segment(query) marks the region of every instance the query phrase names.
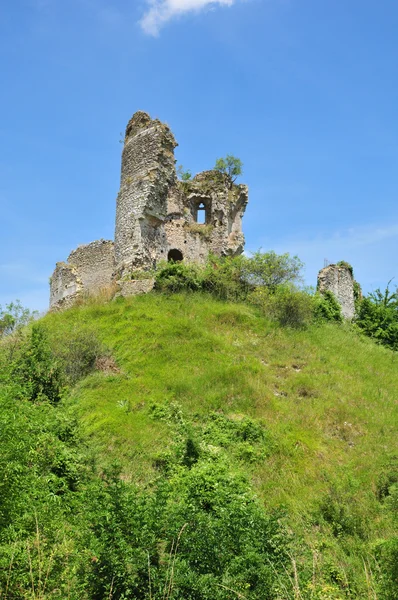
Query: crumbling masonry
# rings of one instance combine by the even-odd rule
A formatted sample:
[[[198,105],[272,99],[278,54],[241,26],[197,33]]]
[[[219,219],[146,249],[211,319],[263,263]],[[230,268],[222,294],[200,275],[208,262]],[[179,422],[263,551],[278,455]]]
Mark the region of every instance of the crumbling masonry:
[[[354,287],[354,281],[352,271],[348,266],[336,264],[332,264],[322,269],[319,273],[317,286],[320,293],[324,293],[326,291],[331,291],[341,306],[341,312],[344,318],[349,320],[353,319],[355,312]]]
[[[199,174],[191,180],[182,182],[178,180],[175,167],[174,150],[177,144],[168,126],[158,120],[153,120],[145,112],[137,112],[127,124],[122,159],[120,190],[117,198],[115,236],[115,242],[101,240],[80,246],[69,255],[67,262],[57,263],[50,285],[50,308],[54,310],[69,307],[83,294],[95,294],[113,284],[117,286],[120,294],[124,295],[149,291],[152,287],[152,282],[139,277],[134,281],[134,272],[152,270],[160,260],[181,260],[204,263],[210,253],[220,256],[241,254],[244,247],[244,237],[242,231],[242,219],[248,200],[248,189],[246,185],[238,185],[231,183],[230,179],[216,171],[207,171]]]

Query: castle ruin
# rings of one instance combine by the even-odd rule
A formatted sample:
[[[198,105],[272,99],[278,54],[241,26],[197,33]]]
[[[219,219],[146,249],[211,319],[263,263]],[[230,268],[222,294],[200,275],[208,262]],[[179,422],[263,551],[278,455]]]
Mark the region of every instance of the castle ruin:
[[[191,180],[181,182],[177,177],[175,165],[174,150],[177,144],[173,134],[167,125],[141,111],[135,113],[127,125],[122,158],[120,189],[117,197],[115,235],[115,241],[100,240],[79,247],[70,254],[66,262],[57,263],[50,285],[50,308],[54,310],[69,307],[84,294],[95,294],[115,282],[121,295],[150,291],[154,283],[149,279],[134,278],[134,271],[152,271],[161,260],[168,260],[204,263],[210,253],[220,256],[235,255],[242,253],[244,246],[244,236],[242,232],[242,219],[248,200],[248,189],[246,185],[232,183],[229,177],[213,170],[200,173]]]
[[[180,181],[176,173],[174,151],[177,144],[173,134],[167,125],[141,111],[135,113],[127,125],[122,156],[120,189],[117,197],[115,235],[115,241],[98,240],[86,245],[82,245],[70,253],[67,262],[58,262],[50,281],[50,309],[57,310],[72,306],[83,294],[96,294],[114,284],[117,296],[149,292],[153,287],[154,282],[150,274],[160,261],[182,261],[204,263],[210,253],[219,256],[238,255],[244,251],[244,237],[242,230],[242,220],[248,201],[248,189],[246,185],[235,185],[228,176],[215,170],[205,171],[186,181]],[[331,291],[341,305],[343,317],[353,319],[355,309],[352,271],[340,264],[327,266],[318,273],[318,292]]]

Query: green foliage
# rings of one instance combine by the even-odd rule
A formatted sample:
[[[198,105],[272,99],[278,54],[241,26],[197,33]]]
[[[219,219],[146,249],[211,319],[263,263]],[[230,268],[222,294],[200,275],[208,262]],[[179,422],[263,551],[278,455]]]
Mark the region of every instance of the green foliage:
[[[241,175],[243,171],[243,165],[242,161],[238,158],[232,155],[228,155],[224,158],[217,159],[215,165],[214,169],[219,172],[227,176],[232,183],[236,181],[237,177]]]
[[[361,286],[358,281],[354,280],[353,284],[354,290],[354,298],[356,305],[362,298],[362,290]]]
[[[212,294],[152,294],[48,314],[39,324],[45,334],[33,344],[30,327],[16,336],[7,336],[0,346],[0,429],[3,441],[0,456],[0,598],[76,599],[229,600],[233,598],[293,600],[367,599],[394,600],[397,596],[397,567],[396,518],[398,502],[396,457],[384,454],[395,445],[397,371],[395,354],[358,335],[351,327],[336,327],[322,320],[307,327],[275,327],[268,314],[247,302],[255,292],[274,298],[292,291],[289,287],[254,287],[241,277],[241,266],[220,259],[220,269],[236,268],[236,284],[246,303],[220,301]],[[40,364],[58,364],[64,381],[80,380],[58,403],[46,400],[42,392],[34,403],[28,399],[27,380],[11,375],[15,363],[29,370],[35,359]],[[102,354],[104,347],[111,350],[122,372],[92,372],[84,335]],[[68,363],[82,360],[83,368],[76,377],[64,372]],[[200,273],[202,283],[207,269],[219,270],[208,265]]]
[[[84,329],[77,328],[60,337],[53,336],[51,343],[52,351],[61,366],[66,382],[73,385],[79,380],[95,370],[96,364],[98,359],[106,355],[106,351],[98,338],[98,336],[94,330],[88,328]]]
[[[20,328],[26,325],[37,317],[38,315],[37,311],[32,311],[22,306],[19,300],[17,300],[6,305],[4,309],[0,306],[0,338],[7,335]]]
[[[203,274],[202,290],[209,292],[217,298],[232,301],[240,301],[246,298],[250,287],[245,278],[244,266],[247,259],[243,256],[218,258],[220,257],[210,256]]]
[[[364,523],[362,517],[358,511],[355,498],[349,497],[347,493],[343,493],[336,487],[332,487],[322,500],[319,510],[320,514],[326,523],[330,524],[333,535],[337,537],[344,535],[358,536],[365,539],[368,530],[367,523]]]
[[[181,165],[180,164],[177,168],[177,173],[181,180],[184,181],[188,181],[192,178],[192,174],[190,170],[185,170],[183,166]]]
[[[352,276],[354,275],[353,268],[351,264],[346,261],[342,260],[338,262],[337,261],[337,266],[345,268],[350,272]]]
[[[398,596],[398,535],[376,546],[376,555],[378,562],[379,570],[378,575],[379,591],[380,589],[379,596],[380,600],[395,600]]]
[[[209,292],[219,299],[237,301],[245,300],[250,292],[257,288],[263,291],[267,289],[273,293],[277,290],[278,286],[300,280],[300,273],[303,265],[297,257],[292,257],[288,254],[278,255],[274,252],[263,253],[259,251],[249,258],[242,255],[234,257],[222,257],[210,256],[205,267],[186,263],[167,263],[159,266],[155,276],[156,289],[163,291],[176,292],[184,290]],[[284,300],[287,313],[293,314],[295,306],[300,305],[304,312],[305,296],[297,291],[292,291],[290,295],[285,291],[280,290],[280,298]],[[291,309],[287,305],[290,301],[292,305]],[[280,322],[285,321],[281,315]],[[285,320],[289,321],[288,315]]]
[[[10,365],[10,375],[11,379],[18,387],[18,395],[33,401],[40,401],[47,400],[51,402],[56,402],[60,400],[63,387],[63,375],[59,363],[55,358],[49,345],[47,333],[42,324],[36,323],[32,327],[16,352],[13,361]]]
[[[381,600],[392,600],[398,597],[398,535],[395,535],[379,544],[376,548],[376,552],[379,563],[379,575],[381,595]],[[385,508],[390,512],[395,528],[395,532],[397,531],[398,521],[398,488],[396,464],[396,456],[394,463],[394,472],[389,482],[388,488],[388,492],[385,498]]]
[[[359,304],[357,308],[357,313],[356,324],[364,334],[372,338],[377,342],[394,350],[398,350],[398,291],[390,292],[388,284],[384,292],[379,289],[365,297]]]
[[[282,573],[287,559],[287,537],[277,519],[280,515],[266,516],[255,498],[250,492],[244,479],[234,475],[220,462],[200,461],[189,470],[177,470],[170,480],[169,487],[172,492],[167,501],[165,514],[166,522],[165,528],[168,539],[179,539],[175,565],[174,583],[175,591],[173,597],[181,600],[188,597],[203,598],[230,599],[231,588],[237,594],[244,594],[248,598],[269,599],[278,597],[277,587],[278,576],[283,579]],[[169,544],[167,551],[173,550]],[[175,502],[177,496],[180,502]]]
[[[304,266],[301,260],[296,256],[291,257],[288,253],[279,255],[273,251],[263,253],[260,250],[252,254],[252,257],[246,259],[243,266],[243,273],[248,282],[256,286],[263,286],[275,290],[277,286],[289,283],[295,283],[301,281],[301,272]]]
[[[257,287],[249,298],[252,303],[260,307],[264,313],[283,327],[290,327],[299,328],[308,326],[312,322],[314,310],[313,299],[306,291],[298,289],[294,286],[285,284],[285,285],[280,284],[274,288],[264,287]]]
[[[341,307],[334,295],[330,290],[325,290],[322,294],[316,293],[314,297],[314,315],[317,320],[321,320],[340,323],[344,320],[343,319],[341,311]]]
[[[47,593],[58,600],[68,597],[68,589],[74,588],[79,596],[75,581],[74,573],[77,557],[74,547],[74,538],[79,537],[73,510],[77,508],[73,498],[85,475],[84,467],[75,422],[66,415],[60,414],[56,406],[44,401],[38,404],[14,396],[15,386],[7,391],[0,390],[0,428],[2,436],[2,450],[0,454],[0,598],[47,598]],[[36,595],[31,596],[33,587]]]
[[[164,292],[178,292],[182,290],[191,291],[197,291],[201,290],[202,284],[202,278],[200,270],[196,265],[179,262],[172,262],[161,265],[155,276],[155,289]]]

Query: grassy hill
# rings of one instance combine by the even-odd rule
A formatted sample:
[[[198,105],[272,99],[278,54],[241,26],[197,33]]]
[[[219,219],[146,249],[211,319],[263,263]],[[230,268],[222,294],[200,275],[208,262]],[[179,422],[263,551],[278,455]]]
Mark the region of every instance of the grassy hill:
[[[384,549],[394,538],[394,512],[391,507],[391,489],[398,480],[397,425],[398,355],[360,336],[348,326],[325,324],[299,330],[278,327],[249,305],[217,301],[207,294],[153,294],[103,303],[96,301],[42,319],[53,349],[58,353],[76,338],[98,346],[97,369],[72,386],[58,409],[77,416],[82,438],[95,460],[97,472],[106,472],[115,461],[120,462],[120,480],[148,494],[160,477],[168,480],[177,490],[170,505],[170,515],[183,500],[187,473],[199,477],[211,465],[220,469],[220,485],[230,477],[246,483],[264,514],[276,516],[283,529],[280,533],[288,547],[279,586],[268,596],[266,592],[250,595],[250,584],[218,585],[225,595],[219,598],[284,598],[324,600],[340,598],[394,598],[394,592],[382,582],[395,574]],[[168,592],[153,598],[215,598],[214,592],[179,592],[175,582]],[[137,593],[119,595],[111,586],[110,591],[79,597],[112,598],[137,598]],[[184,516],[180,543],[190,533]]]
[[[373,544],[392,534],[392,523],[380,500],[385,479],[390,476],[397,450],[396,444],[398,371],[398,356],[359,336],[347,327],[332,325],[315,326],[301,331],[279,328],[248,306],[215,301],[206,295],[180,295],[166,296],[154,294],[100,305],[94,304],[47,316],[45,321],[55,339],[61,339],[77,328],[94,330],[114,358],[120,372],[95,372],[77,385],[68,401],[76,407],[84,429],[104,463],[116,457],[122,461],[124,476],[140,483],[149,482],[160,461],[165,460],[178,439],[182,421],[198,444],[227,455],[231,469],[244,471],[266,508],[285,507],[292,530],[305,538],[314,553],[345,577],[362,575],[365,581],[364,561],[372,561]],[[255,435],[258,427],[265,435]]]

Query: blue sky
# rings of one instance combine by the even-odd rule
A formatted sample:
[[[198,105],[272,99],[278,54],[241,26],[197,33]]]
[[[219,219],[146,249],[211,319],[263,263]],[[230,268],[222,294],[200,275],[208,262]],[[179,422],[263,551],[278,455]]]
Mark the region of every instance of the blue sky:
[[[250,186],[250,202],[244,221],[247,250],[268,249],[296,254],[306,263],[305,282],[313,284],[325,258],[330,261],[349,260],[365,290],[371,290],[398,276],[398,118],[398,3],[394,0],[197,0],[14,0],[0,5],[0,187],[1,217],[0,262],[0,305],[17,298],[32,309],[46,310],[48,302],[48,280],[56,261],[64,260],[75,246],[100,238],[113,239],[115,204],[119,181],[121,134],[134,111],[143,110],[169,123],[179,143],[176,153],[177,161],[194,172],[213,167],[216,158],[232,152],[244,162],[243,181]]]

